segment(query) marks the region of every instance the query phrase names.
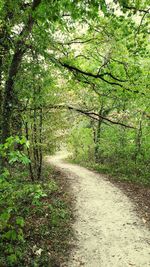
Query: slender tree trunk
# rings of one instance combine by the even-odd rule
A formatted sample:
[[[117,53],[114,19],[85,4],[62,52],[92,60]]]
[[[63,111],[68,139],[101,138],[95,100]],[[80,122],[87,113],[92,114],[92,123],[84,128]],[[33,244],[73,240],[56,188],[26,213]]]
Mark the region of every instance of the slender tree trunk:
[[[140,153],[141,153],[142,139],[142,127],[143,113],[139,122],[139,128],[138,126],[137,134],[135,142],[136,147],[135,152],[135,157],[134,155],[135,160],[135,164],[137,162],[137,158]]]
[[[0,137],[1,135],[1,120],[2,118],[1,119],[2,111],[2,104],[3,100],[2,93],[2,56],[0,53]]]
[[[96,161],[99,161],[99,147],[100,143],[101,131],[101,127],[103,120],[100,118],[98,122],[97,131],[96,141],[95,150],[95,157]]]
[[[100,117],[98,123],[97,128],[96,136],[95,151],[95,159],[97,163],[99,160],[99,149],[101,134],[101,126],[103,122],[103,119],[101,118]],[[101,116],[103,113],[103,103],[99,111],[99,115]]]
[[[38,176],[38,170],[39,156],[38,145],[39,147],[37,136],[37,114],[36,107],[35,107],[34,111],[34,115],[33,130],[33,147],[34,163],[34,171],[37,178]]]
[[[43,116],[42,107],[40,110],[40,116],[39,121],[40,119],[39,124],[39,159],[38,174],[38,179],[41,179],[42,167],[43,156],[42,155],[42,134],[43,120]]]
[[[30,150],[31,149],[27,148],[28,157],[30,161],[29,164],[29,170],[30,176],[32,181],[34,181],[34,176],[31,162]],[[25,122],[25,129],[26,135],[26,139],[29,140],[29,133],[28,128],[28,124],[29,123]]]
[[[2,108],[3,98],[2,83],[2,66],[3,58],[1,53],[0,56],[0,144],[2,140],[1,141],[2,129]],[[2,157],[0,154],[0,175],[2,172],[2,168],[3,162]]]

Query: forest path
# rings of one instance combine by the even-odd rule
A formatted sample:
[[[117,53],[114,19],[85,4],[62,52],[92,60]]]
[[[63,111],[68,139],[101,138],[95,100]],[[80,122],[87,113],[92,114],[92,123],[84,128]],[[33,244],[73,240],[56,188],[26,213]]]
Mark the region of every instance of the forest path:
[[[51,157],[47,157],[47,161],[51,164],[55,166],[64,173],[65,173],[68,178],[71,188],[72,193],[75,198],[75,216],[76,218],[73,226],[77,240],[74,248],[69,259],[68,263],[63,265],[69,267],[79,267],[77,266],[93,267],[150,267],[150,233],[144,226],[134,211],[134,206],[129,199],[123,192],[112,184],[102,175],[95,173],[77,165],[70,164],[63,161],[66,155],[62,153],[57,153],[57,155]]]

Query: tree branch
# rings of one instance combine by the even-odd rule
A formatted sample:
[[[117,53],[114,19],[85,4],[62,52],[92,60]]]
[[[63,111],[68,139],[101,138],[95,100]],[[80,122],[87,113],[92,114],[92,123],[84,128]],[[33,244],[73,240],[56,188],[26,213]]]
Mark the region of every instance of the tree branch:
[[[114,121],[108,118],[94,112],[82,110],[82,109],[70,106],[60,105],[53,107],[56,108],[67,108],[67,109],[76,111],[89,117],[95,120],[98,120],[98,122],[100,118],[105,121],[109,122],[109,123],[122,126],[127,128],[134,129],[135,129],[135,127],[128,125],[125,124],[120,122]]]
[[[97,38],[92,37],[94,38],[86,39],[88,40],[83,40],[80,38],[76,38],[68,42],[63,42],[65,43],[61,42],[58,42],[58,44],[63,45],[80,44],[89,43],[90,42],[96,39]]]
[[[129,6],[123,5],[123,8],[125,8],[129,10],[133,10],[137,12],[137,11],[149,14],[150,8],[146,9],[148,10],[141,9],[137,9],[137,8],[133,6]]]
[[[107,80],[102,76],[107,75],[109,75],[110,76],[117,81],[119,81],[121,80],[119,79],[115,77],[110,73],[98,74],[100,73],[96,74],[89,72],[87,72],[78,68],[74,66],[72,66],[66,63],[64,63],[60,61],[59,62],[62,66],[66,68],[72,72],[79,73],[83,75],[84,75],[98,79],[100,79],[105,82],[111,85],[114,85],[122,88],[123,89],[132,93],[140,93],[142,95],[146,95],[142,92],[137,91],[139,90],[134,90],[134,91],[130,89],[125,87],[121,84],[117,82],[113,81],[109,81]],[[123,80],[120,81],[122,81],[123,83]]]
[[[114,79],[114,80],[122,82],[126,82],[125,81],[118,78],[117,78],[110,73],[108,72],[101,74],[97,73],[99,74],[96,74],[89,72],[84,71],[74,66],[72,66],[66,63],[60,62],[60,64],[68,69],[73,72],[75,71],[75,72],[83,74],[94,78],[98,78],[110,84],[115,85],[122,87],[123,87],[122,85],[116,82],[112,82],[105,79],[104,76],[108,76],[107,75]]]
[[[66,109],[75,111],[91,118],[91,119],[99,121],[99,119],[101,119],[105,122],[108,122],[112,124],[121,126],[126,128],[135,129],[136,129],[136,128],[130,125],[127,125],[121,122],[115,121],[101,115],[92,111],[84,110],[82,110],[82,109],[67,105],[63,104],[58,104],[60,105],[54,105],[42,107],[43,111],[45,108],[46,110],[49,109]],[[34,110],[34,108],[29,108],[29,109],[27,108],[26,110]],[[41,107],[37,107],[36,110],[41,109]],[[20,112],[26,111],[24,110],[20,110]]]

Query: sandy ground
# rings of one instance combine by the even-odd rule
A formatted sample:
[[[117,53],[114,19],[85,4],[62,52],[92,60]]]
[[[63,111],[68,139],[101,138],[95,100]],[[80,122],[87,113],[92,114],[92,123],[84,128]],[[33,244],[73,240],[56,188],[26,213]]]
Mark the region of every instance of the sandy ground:
[[[75,246],[67,263],[62,266],[75,267],[81,266],[90,267],[146,267],[150,266],[150,233],[144,226],[135,212],[133,203],[131,203],[128,197],[120,190],[108,181],[102,176],[77,165],[70,164],[63,161],[66,156],[64,153],[59,153],[55,156],[51,157],[47,157],[47,162],[48,161],[66,174],[71,185],[72,192],[75,198],[75,215],[76,219],[73,226],[77,240],[76,241]]]

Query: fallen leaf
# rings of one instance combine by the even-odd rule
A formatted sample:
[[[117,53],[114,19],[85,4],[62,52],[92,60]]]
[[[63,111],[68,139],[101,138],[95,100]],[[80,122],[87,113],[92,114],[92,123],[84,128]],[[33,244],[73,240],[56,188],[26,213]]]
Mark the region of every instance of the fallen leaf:
[[[36,252],[35,250],[35,254],[38,256],[41,256],[42,251],[44,250],[40,248],[40,250],[39,248]]]

